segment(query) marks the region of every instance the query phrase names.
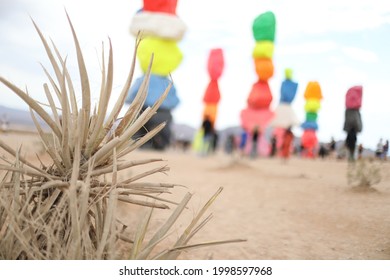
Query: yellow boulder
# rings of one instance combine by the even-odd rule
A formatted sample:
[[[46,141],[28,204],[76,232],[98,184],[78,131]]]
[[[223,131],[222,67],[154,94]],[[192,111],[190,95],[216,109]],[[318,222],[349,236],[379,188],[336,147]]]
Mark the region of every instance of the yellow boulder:
[[[320,101],[319,99],[307,99],[306,103],[304,108],[307,113],[309,112],[314,113],[319,112],[317,111],[321,108]]]
[[[162,39],[154,37],[147,37],[141,40],[139,47],[137,51],[137,56],[139,60],[142,71],[146,72],[149,65],[152,54],[154,52],[154,57],[151,72],[153,74],[163,76],[167,76],[177,68],[182,61],[183,55],[176,42],[177,41],[172,40]]]
[[[290,68],[286,68],[285,71],[285,78],[288,80],[292,80],[293,74],[293,70]]]
[[[274,47],[274,43],[271,41],[258,41],[257,43],[256,41],[255,47],[253,51],[252,56],[255,58],[271,58],[273,57]]]

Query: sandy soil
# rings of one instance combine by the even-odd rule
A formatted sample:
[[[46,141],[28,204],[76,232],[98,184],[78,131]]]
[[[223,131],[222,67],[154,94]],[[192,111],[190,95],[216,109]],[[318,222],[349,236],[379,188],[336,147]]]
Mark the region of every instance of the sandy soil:
[[[210,208],[209,213],[213,214],[212,220],[193,238],[192,243],[241,238],[248,241],[240,243],[201,248],[182,253],[180,259],[280,259],[284,260],[365,259],[390,259],[390,162],[380,163],[382,178],[380,183],[374,186],[374,191],[360,192],[348,185],[346,173],[348,165],[345,161],[293,158],[284,164],[280,159],[259,158],[255,160],[240,159],[220,153],[207,157],[200,157],[190,152],[171,150],[165,152],[137,151],[128,157],[132,159],[147,158],[161,158],[167,161],[160,163],[154,163],[153,168],[165,163],[171,168],[167,174],[154,174],[145,181],[175,183],[186,187],[175,187],[168,198],[179,202],[187,191],[194,194],[183,217],[179,219],[166,244],[171,244],[181,233],[193,217],[215,192],[219,187],[223,187],[222,193]],[[1,139],[16,148],[23,141],[23,149],[28,157],[34,158],[34,151],[42,149],[36,138],[30,135],[10,134],[0,134]],[[139,217],[140,207],[121,205],[120,212],[122,219],[134,225]],[[174,208],[173,204],[170,210],[156,210],[153,215],[151,232],[164,222]],[[127,171],[121,174],[122,178],[141,172],[142,168]]]

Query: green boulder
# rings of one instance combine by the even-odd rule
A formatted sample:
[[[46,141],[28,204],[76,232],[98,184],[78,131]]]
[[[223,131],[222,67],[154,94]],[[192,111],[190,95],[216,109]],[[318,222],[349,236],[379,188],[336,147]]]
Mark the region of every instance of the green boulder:
[[[268,11],[268,12],[263,13],[256,17],[253,23],[252,29],[255,40],[258,41],[266,40],[274,42],[275,36],[276,21],[275,16],[273,12]]]
[[[315,122],[317,121],[317,118],[318,114],[316,113],[311,112],[307,112],[306,115],[306,121],[310,121]]]

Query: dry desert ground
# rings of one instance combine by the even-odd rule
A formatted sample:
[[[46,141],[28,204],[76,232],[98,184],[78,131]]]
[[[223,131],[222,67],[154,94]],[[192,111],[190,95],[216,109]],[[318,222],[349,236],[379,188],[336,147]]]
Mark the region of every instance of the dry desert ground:
[[[293,157],[285,164],[280,159],[260,158],[253,160],[226,155],[222,152],[206,157],[200,157],[190,151],[185,152],[171,149],[163,152],[137,150],[130,155],[130,159],[151,158],[161,158],[165,162],[153,163],[153,167],[167,164],[171,170],[165,174],[155,174],[144,180],[151,182],[165,182],[178,184],[166,198],[179,202],[186,192],[191,192],[193,196],[183,216],[177,222],[174,229],[165,241],[168,245],[177,238],[190,221],[219,187],[223,187],[223,191],[209,209],[213,216],[209,223],[194,236],[192,243],[232,239],[246,239],[246,242],[227,244],[190,250],[183,253],[179,259],[231,259],[249,260],[270,259],[291,260],[390,259],[390,162],[378,163],[382,176],[380,183],[376,184],[373,191],[358,191],[347,184],[347,175],[348,162],[331,159],[304,159]],[[2,140],[17,148],[23,142],[22,150],[28,158],[34,159],[36,151],[44,161],[45,155],[36,135],[15,133],[0,134]],[[120,205],[119,214],[123,221],[135,225],[138,221],[143,208],[138,206]],[[150,233],[162,224],[176,206],[172,204],[169,210],[155,210],[152,217]],[[141,168],[124,171],[119,177],[125,177],[142,171]]]

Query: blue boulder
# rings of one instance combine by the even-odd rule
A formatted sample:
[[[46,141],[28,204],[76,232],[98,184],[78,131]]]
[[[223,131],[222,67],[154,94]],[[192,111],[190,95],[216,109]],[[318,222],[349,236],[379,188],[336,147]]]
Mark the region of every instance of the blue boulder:
[[[295,97],[297,91],[298,83],[296,83],[290,80],[286,80],[282,82],[281,89],[281,97],[280,102],[282,103],[286,103],[290,104],[293,100]]]
[[[309,121],[304,121],[306,122],[302,123],[301,127],[305,130],[316,130],[314,131],[318,130],[318,126],[317,122]]]
[[[155,102],[159,99],[166,89],[171,82],[167,77],[155,75],[150,75],[149,86],[147,97],[145,101],[145,106],[153,106]],[[171,110],[175,108],[179,103],[179,99],[176,94],[176,90],[173,84],[166,97],[159,109],[167,110]],[[143,81],[144,75],[136,80],[130,89],[127,97],[124,103],[130,104],[134,100]]]

